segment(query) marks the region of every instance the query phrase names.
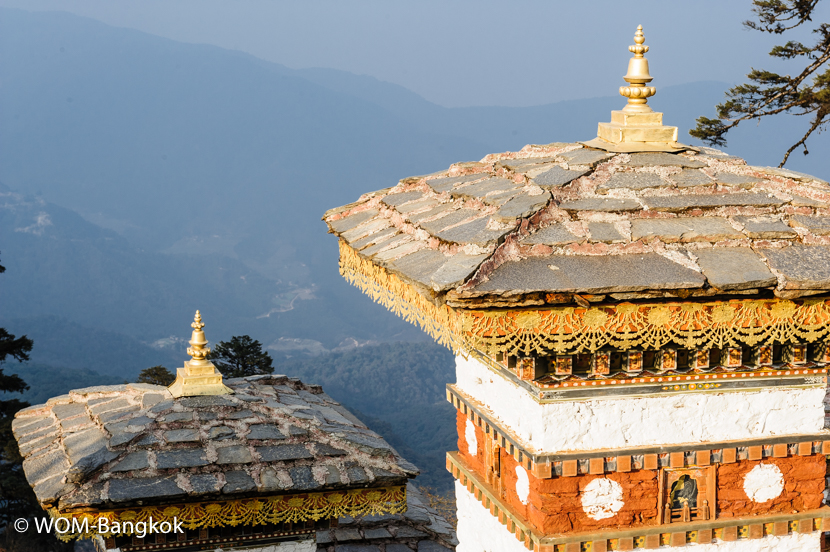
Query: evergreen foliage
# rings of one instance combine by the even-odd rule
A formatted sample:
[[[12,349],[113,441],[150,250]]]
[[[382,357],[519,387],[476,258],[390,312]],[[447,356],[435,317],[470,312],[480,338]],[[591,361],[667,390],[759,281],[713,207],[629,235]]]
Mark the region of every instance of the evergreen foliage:
[[[6,552],[62,552],[71,550],[71,545],[61,543],[51,534],[40,534],[35,531],[31,522],[29,530],[24,533],[19,533],[12,529],[12,523],[19,518],[31,518],[45,515],[25,477],[22,466],[22,458],[11,428],[15,413],[29,404],[17,398],[0,400],[0,539]],[[20,362],[28,360],[28,353],[32,350],[33,342],[25,336],[17,338],[4,328],[0,328],[0,366],[10,357]],[[0,367],[0,389],[4,396],[8,393],[18,394],[28,390],[28,385],[16,374],[6,375]],[[0,274],[6,269],[0,264]]]
[[[159,365],[147,368],[141,371],[137,379],[137,383],[143,383],[164,386],[169,386],[175,379],[175,375],[169,371],[166,367]]]
[[[230,341],[222,341],[218,343],[210,354],[210,358],[214,363],[219,371],[226,377],[233,378],[273,373],[273,360],[268,352],[263,352],[261,343],[247,335],[233,336]]]
[[[427,501],[428,506],[433,509],[447,521],[451,524],[453,528],[457,530],[458,519],[457,516],[458,512],[456,504],[455,494],[453,489],[443,491],[430,487],[420,487],[421,492],[423,493]]]
[[[4,328],[0,328],[0,363],[4,362],[6,358],[10,356],[20,362],[29,360],[28,354],[32,349],[33,341],[25,336],[18,338],[11,334]]]
[[[801,146],[805,155],[809,153],[805,143],[811,135],[826,129],[830,112],[830,23],[820,23],[812,31],[816,37],[815,43],[808,45],[792,40],[783,45],[777,45],[770,52],[770,56],[783,60],[798,60],[800,69],[795,76],[779,74],[771,71],[752,69],[747,76],[750,82],[733,87],[726,92],[727,101],[716,106],[718,118],[698,117],[696,128],[690,131],[691,135],[710,145],[726,146],[725,135],[744,121],[763,118],[784,113],[811,116],[808,128],[801,138],[787,150],[779,166],[783,167],[792,152]],[[810,21],[819,0],[753,0],[753,10],[759,21],[747,21],[743,24],[750,29],[781,35]]]

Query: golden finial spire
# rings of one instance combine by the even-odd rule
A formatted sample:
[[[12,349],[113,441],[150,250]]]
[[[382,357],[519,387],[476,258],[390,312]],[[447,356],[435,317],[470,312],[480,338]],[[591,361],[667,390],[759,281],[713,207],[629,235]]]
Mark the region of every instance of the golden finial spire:
[[[677,127],[666,126],[662,124],[663,113],[655,112],[647,103],[647,98],[656,94],[656,88],[647,85],[654,78],[650,75],[648,61],[643,55],[650,50],[645,44],[645,38],[640,24],[634,36],[634,45],[629,46],[629,51],[635,55],[629,61],[628,72],[623,78],[630,85],[621,87],[618,92],[628,99],[627,105],[621,110],[612,111],[611,123],[599,123],[597,138],[583,143],[588,146],[614,152],[631,152],[654,151],[677,152],[689,148],[677,142]]]
[[[203,329],[205,325],[202,321],[200,311],[197,310],[192,325],[193,330],[187,351],[192,358],[184,363],[184,367],[177,370],[176,380],[168,388],[173,397],[205,395],[216,395],[234,393],[231,389],[223,384],[222,375],[208,359],[211,349],[206,346],[208,342]]]
[[[208,342],[202,329],[206,326],[201,319],[200,311],[197,310],[191,327],[194,329],[189,343],[191,347],[187,349],[187,352],[193,359],[189,362],[193,365],[202,365],[206,364],[206,359],[212,350],[206,346]]]
[[[197,310],[194,317],[194,322],[190,326],[196,330],[201,330],[205,325],[201,320],[200,310]]]
[[[619,88],[619,93],[623,96],[628,98],[628,102],[622,111],[640,113],[648,113],[653,111],[647,104],[647,98],[656,94],[656,89],[645,85],[653,79],[650,75],[648,61],[643,55],[650,50],[648,46],[644,45],[645,39],[642,29],[642,25],[638,25],[634,38],[635,45],[629,46],[629,52],[636,54],[629,60],[628,73],[622,78],[631,85]]]

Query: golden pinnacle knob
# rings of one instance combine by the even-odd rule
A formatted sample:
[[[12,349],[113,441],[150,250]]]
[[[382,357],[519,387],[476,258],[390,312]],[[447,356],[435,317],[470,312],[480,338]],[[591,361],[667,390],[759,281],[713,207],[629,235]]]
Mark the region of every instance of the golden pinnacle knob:
[[[644,44],[645,40],[644,35],[642,31],[642,25],[638,25],[637,30],[634,37],[635,45],[629,46],[629,51],[641,57],[645,53],[649,51],[649,47]]]
[[[194,318],[194,322],[190,325],[193,329],[192,335],[189,344],[192,346],[187,349],[187,353],[192,357],[191,364],[206,364],[206,359],[212,350],[206,346],[208,342],[206,339],[203,329],[205,325],[201,319],[200,311],[197,310]]]
[[[204,324],[201,319],[200,311],[198,310],[197,310],[194,317],[194,321],[191,325],[191,327],[197,330],[201,330],[204,326]]]
[[[649,113],[653,111],[647,104],[647,98],[656,94],[656,89],[645,85],[653,79],[649,73],[649,66],[644,54],[649,51],[649,47],[643,43],[646,41],[640,24],[634,36],[635,45],[629,46],[629,51],[636,55],[629,60],[628,71],[624,78],[631,86],[620,87],[619,93],[623,96],[628,98],[628,102],[623,111],[631,113]]]

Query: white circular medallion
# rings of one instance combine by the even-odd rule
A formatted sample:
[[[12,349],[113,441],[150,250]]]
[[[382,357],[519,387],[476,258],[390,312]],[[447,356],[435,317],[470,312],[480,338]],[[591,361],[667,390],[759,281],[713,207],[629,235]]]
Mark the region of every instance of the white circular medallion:
[[[765,502],[773,499],[777,497],[782,493],[784,485],[783,475],[779,468],[773,464],[760,464],[756,466],[745,475],[743,487],[746,494],[749,499],[755,502]]]
[[[608,478],[599,478],[590,482],[585,488],[581,501],[583,510],[591,519],[598,520],[612,517],[617,514],[624,504],[622,500],[623,494],[623,490],[620,484]]]
[[[465,437],[467,443],[468,451],[471,456],[477,456],[477,441],[475,429],[475,425],[468,419],[466,424]]]
[[[521,503],[526,505],[528,503],[529,491],[529,479],[526,470],[521,466],[516,466],[515,471],[517,476],[516,487],[516,493]]]

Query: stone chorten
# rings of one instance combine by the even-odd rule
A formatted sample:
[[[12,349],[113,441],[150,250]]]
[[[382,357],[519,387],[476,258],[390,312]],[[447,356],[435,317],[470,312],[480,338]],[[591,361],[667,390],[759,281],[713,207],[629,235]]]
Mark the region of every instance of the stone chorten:
[[[320,388],[283,375],[264,375],[226,380],[205,359],[207,343],[198,311],[189,353],[193,357],[170,388],[142,383],[78,389],[17,413],[13,425],[26,476],[44,510],[71,530],[58,535],[62,538],[93,538],[99,551],[124,552],[155,550],[278,552],[342,552],[346,550],[422,550],[449,552],[456,542],[452,528],[424,504],[422,494],[407,481],[417,475],[417,469]],[[137,524],[152,521],[158,531],[148,534]],[[183,530],[170,531],[178,520]]]
[[[825,504],[826,455],[830,452],[824,405],[830,346],[830,185],[821,179],[788,170],[752,165],[720,151],[678,144],[676,127],[665,127],[646,102],[653,94],[642,30],[638,28],[625,86],[619,92],[630,100],[590,141],[528,145],[520,151],[488,155],[478,162],[456,164],[438,173],[401,179],[394,187],[364,194],[355,202],[326,212],[324,218],[340,243],[340,272],[349,282],[457,352],[457,380],[446,392],[457,411],[458,451],[447,454],[447,466],[457,480],[459,552],[483,550],[561,552],[649,549],[678,550],[695,543],[697,551],[818,551],[822,532],[830,529],[830,509]]]

